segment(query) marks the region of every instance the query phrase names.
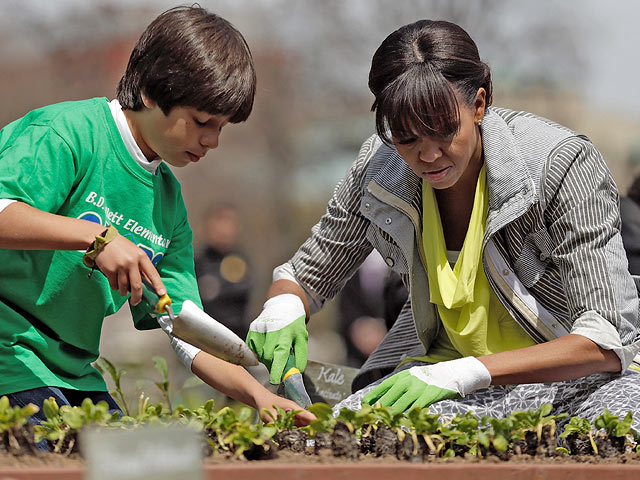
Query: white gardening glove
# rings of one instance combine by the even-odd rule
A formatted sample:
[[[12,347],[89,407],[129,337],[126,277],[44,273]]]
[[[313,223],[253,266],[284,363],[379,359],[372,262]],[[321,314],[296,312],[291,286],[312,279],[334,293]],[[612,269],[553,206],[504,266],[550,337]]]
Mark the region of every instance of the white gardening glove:
[[[442,400],[447,399],[461,398],[475,390],[488,387],[491,383],[491,376],[487,368],[476,357],[466,357],[425,366],[417,366],[398,373],[388,378],[368,393],[363,399],[363,403],[374,404],[379,401],[382,406],[392,406],[394,410],[405,411],[412,407],[418,407],[423,408]]]
[[[259,361],[266,365],[270,372],[270,383],[275,385],[280,383],[286,363],[292,348],[294,352],[296,367],[301,373],[306,367],[308,352],[307,342],[308,336],[305,320],[306,316],[304,305],[302,301],[296,294],[282,294],[271,298],[264,304],[263,311],[250,325],[246,341],[250,348],[257,354]]]

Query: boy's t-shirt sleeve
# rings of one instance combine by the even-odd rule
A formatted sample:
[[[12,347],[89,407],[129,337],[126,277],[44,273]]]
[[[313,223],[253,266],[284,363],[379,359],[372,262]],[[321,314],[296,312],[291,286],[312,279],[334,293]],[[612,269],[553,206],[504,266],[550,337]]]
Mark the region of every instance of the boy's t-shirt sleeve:
[[[178,219],[169,246],[164,256],[157,266],[158,271],[172,300],[171,308],[177,316],[181,310],[183,302],[188,299],[195,303],[198,307],[202,308],[194,268],[193,239],[192,231],[188,222],[185,205],[179,201]],[[132,314],[135,327],[140,330],[152,329],[160,327],[157,321],[152,315],[152,310],[144,301],[139,304],[131,307]]]
[[[55,213],[59,210],[72,189],[78,168],[75,155],[69,146],[52,127],[31,125],[21,132],[12,137],[0,152],[0,198],[21,201],[46,212]]]

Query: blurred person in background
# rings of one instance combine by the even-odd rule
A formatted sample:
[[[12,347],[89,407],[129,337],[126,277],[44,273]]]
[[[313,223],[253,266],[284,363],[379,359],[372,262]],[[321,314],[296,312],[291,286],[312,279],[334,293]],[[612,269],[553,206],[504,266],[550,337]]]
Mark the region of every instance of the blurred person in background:
[[[408,292],[397,275],[393,273],[378,252],[374,250],[365,260],[361,266],[356,272],[346,283],[340,294],[338,303],[339,331],[345,342],[347,350],[346,365],[359,368],[377,347],[393,324],[406,300]]]
[[[142,330],[162,327],[185,366],[214,388],[259,410],[272,410],[274,403],[287,411],[301,407],[268,391],[241,367],[223,361],[173,336],[170,316],[156,313],[142,298],[142,277],[146,277],[160,297],[169,292],[177,315],[187,299],[201,306],[193,264],[192,235],[179,183],[167,165],[180,168],[197,162],[211,149],[217,148],[223,126],[246,121],[253,107],[256,79],[252,56],[244,38],[228,21],[199,7],[178,7],[161,14],[146,28],[134,48],[114,99],[98,98],[56,104],[37,109],[0,130],[0,336],[0,395],[7,395],[12,405],[36,404],[41,410],[29,420],[36,423],[44,420],[43,400],[53,396],[59,405],[80,405],[84,398],[106,401],[114,412],[119,410],[103,379],[92,363],[98,358],[102,321],[129,301],[135,327]],[[297,416],[297,423],[308,423],[314,416],[305,410]]]
[[[629,273],[621,236],[617,188],[600,153],[585,136],[533,114],[492,107],[491,69],[481,60],[475,43],[461,27],[450,22],[423,20],[405,26],[389,35],[374,54],[369,79],[378,133],[365,141],[354,163],[335,190],[325,214],[290,261],[276,268],[263,311],[251,325],[247,341],[271,372],[270,382],[277,384],[292,346],[298,369],[304,369],[307,358],[306,319],[337,294],[374,247],[409,288],[410,297],[390,331],[362,367],[352,386],[357,392],[334,407],[358,409],[363,403],[387,405],[400,412],[416,406],[448,416],[470,412],[501,417],[515,410],[537,409],[550,402],[556,413],[564,412],[593,420],[605,407],[617,416],[639,410],[640,373],[628,369],[640,349],[638,329],[639,304],[637,286]]]
[[[622,223],[621,233],[629,264],[629,270],[632,275],[640,275],[640,174],[634,180],[629,188],[626,196],[621,197],[620,202],[620,211]]]
[[[195,270],[200,294],[205,312],[229,328],[241,338],[245,338],[248,330],[246,312],[252,288],[252,280],[250,266],[247,258],[238,245],[238,240],[241,230],[240,219],[236,208],[229,204],[211,206],[207,213],[203,225],[205,243],[195,257]]]

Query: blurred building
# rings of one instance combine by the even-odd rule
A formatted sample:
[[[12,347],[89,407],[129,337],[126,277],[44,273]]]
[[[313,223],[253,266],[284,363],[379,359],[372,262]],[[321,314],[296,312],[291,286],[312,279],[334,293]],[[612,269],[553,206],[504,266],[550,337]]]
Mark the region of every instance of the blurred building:
[[[226,200],[243,212],[246,257],[242,256],[255,290],[246,311],[247,322],[258,313],[269,284],[273,267],[287,260],[306,237],[323,212],[334,187],[356,156],[360,144],[375,131],[367,75],[372,54],[386,35],[399,26],[419,18],[439,18],[458,22],[469,30],[493,71],[494,105],[533,112],[552,119],[589,136],[603,154],[621,190],[625,191],[638,169],[625,161],[640,132],[640,117],[593,103],[592,92],[576,81],[589,75],[583,61],[596,56],[586,43],[592,38],[605,47],[615,26],[599,24],[597,31],[590,27],[601,18],[594,15],[593,1],[552,2],[437,0],[408,0],[401,2],[328,0],[320,2],[292,0],[203,0],[199,3],[230,20],[246,37],[254,56],[258,78],[258,89],[253,112],[247,123],[225,126],[219,147],[195,166],[173,170],[180,181],[191,224],[197,226],[210,204]],[[174,4],[168,1],[59,0],[8,0],[0,2],[0,124],[4,125],[34,108],[55,102],[101,96],[112,98],[136,38],[154,16]],[[184,377],[190,374],[176,361],[163,333],[134,331],[127,308],[105,321],[101,352],[136,378],[135,364],[150,365],[151,355],[164,355],[171,363],[171,371]],[[341,331],[338,301],[316,314],[309,324],[310,346],[327,361],[338,359],[337,337]],[[227,276],[238,279],[243,263],[232,261]],[[205,230],[193,229],[197,246],[204,248]],[[218,296],[212,282],[203,288],[203,299]],[[617,69],[610,69],[622,81],[637,77]],[[598,8],[609,13],[621,3],[601,3]],[[606,51],[607,59],[618,55],[623,46]],[[628,36],[638,34],[622,27],[617,29]],[[611,84],[610,91],[618,92],[619,84]],[[620,89],[629,97],[633,89]],[[636,17],[619,15],[620,21]]]

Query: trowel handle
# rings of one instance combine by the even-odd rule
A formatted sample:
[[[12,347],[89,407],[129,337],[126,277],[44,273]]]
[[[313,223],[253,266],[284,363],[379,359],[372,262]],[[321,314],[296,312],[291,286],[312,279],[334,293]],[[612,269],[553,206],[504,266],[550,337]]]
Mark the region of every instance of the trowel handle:
[[[144,277],[142,277],[142,296],[145,301],[152,307],[153,307],[155,312],[160,313],[166,313],[165,307],[171,305],[172,301],[170,297],[166,294],[160,297],[156,292],[152,284]]]
[[[284,381],[286,378],[295,373],[300,373],[298,369],[296,368],[295,357],[293,353],[290,353],[283,371],[283,376],[282,380]]]

